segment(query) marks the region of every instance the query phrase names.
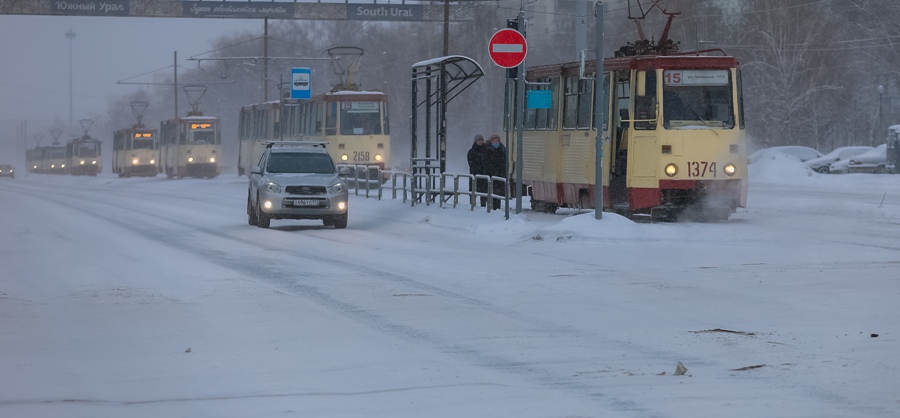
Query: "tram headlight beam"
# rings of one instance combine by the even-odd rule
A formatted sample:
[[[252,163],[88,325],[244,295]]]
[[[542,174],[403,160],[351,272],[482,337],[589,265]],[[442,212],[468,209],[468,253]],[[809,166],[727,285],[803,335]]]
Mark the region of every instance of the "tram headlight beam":
[[[667,176],[672,177],[676,176],[678,172],[678,168],[676,164],[672,163],[670,163],[665,166],[665,170],[664,170]]]
[[[730,177],[735,175],[736,173],[736,166],[732,163],[728,163],[724,166],[723,170],[726,175]]]

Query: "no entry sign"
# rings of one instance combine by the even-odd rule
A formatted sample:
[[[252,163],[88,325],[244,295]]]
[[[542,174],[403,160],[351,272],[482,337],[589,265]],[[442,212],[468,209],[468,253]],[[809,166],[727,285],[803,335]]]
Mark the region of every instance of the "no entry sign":
[[[519,32],[513,29],[501,29],[492,36],[489,43],[489,53],[491,58],[496,65],[505,68],[511,68],[519,66],[524,60],[527,52],[527,44],[523,35]]]

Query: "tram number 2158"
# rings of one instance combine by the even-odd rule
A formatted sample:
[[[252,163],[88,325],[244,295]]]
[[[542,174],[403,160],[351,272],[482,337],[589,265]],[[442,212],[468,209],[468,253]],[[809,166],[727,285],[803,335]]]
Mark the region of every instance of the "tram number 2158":
[[[688,177],[705,177],[707,176],[716,177],[716,162],[698,161],[687,161],[687,171]]]
[[[364,151],[360,152],[354,152],[353,155],[353,161],[365,161],[365,162],[369,161],[369,154],[371,154],[367,151]]]

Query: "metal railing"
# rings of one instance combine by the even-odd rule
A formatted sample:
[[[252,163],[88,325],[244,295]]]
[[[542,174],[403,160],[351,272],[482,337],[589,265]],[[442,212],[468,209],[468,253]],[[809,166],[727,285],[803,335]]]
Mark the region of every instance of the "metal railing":
[[[390,199],[402,199],[403,203],[409,202],[413,207],[419,204],[431,205],[436,204],[442,207],[450,204],[453,209],[460,205],[460,196],[467,196],[469,209],[474,211],[480,198],[485,198],[487,204],[485,206],[487,212],[493,211],[493,199],[499,199],[509,208],[510,189],[508,179],[501,177],[483,175],[440,173],[433,174],[383,170],[377,165],[360,165],[340,164],[337,166],[351,168],[351,174],[343,176],[354,195],[382,200],[385,195],[384,190],[390,190]],[[479,179],[487,182],[487,189],[484,193],[477,191],[475,185]],[[495,190],[495,182],[502,183],[502,190]]]

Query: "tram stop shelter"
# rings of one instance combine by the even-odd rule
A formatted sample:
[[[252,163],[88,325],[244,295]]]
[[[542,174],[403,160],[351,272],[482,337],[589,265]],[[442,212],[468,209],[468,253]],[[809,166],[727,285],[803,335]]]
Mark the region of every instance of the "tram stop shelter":
[[[419,181],[435,181],[438,176],[432,176],[446,171],[447,140],[447,104],[484,75],[483,69],[476,61],[464,56],[454,55],[434,58],[418,62],[412,65],[411,167],[419,189],[426,186]],[[438,185],[432,184],[433,189]],[[424,151],[420,145],[424,145]]]

